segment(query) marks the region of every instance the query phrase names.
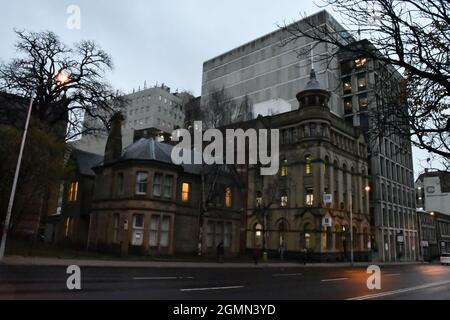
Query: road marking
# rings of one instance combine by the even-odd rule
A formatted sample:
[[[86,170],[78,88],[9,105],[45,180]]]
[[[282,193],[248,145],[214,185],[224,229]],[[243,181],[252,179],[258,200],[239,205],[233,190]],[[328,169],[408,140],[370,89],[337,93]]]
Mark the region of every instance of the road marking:
[[[338,278],[334,279],[324,279],[320,281],[322,282],[326,282],[341,281],[348,280],[348,278]]]
[[[392,277],[396,276],[400,276],[402,274],[397,274],[399,273],[395,274],[387,274],[384,276]]]
[[[229,286],[225,287],[219,287],[201,288],[193,288],[185,289],[181,289],[179,290],[183,292],[200,291],[219,290],[224,290],[235,289],[244,288],[244,286]]]
[[[283,277],[298,276],[302,276],[302,273],[294,273],[290,274],[274,274],[271,276],[276,277]]]
[[[179,280],[190,279],[194,279],[194,277],[133,277],[133,280]]]
[[[450,284],[450,281],[446,281],[442,282],[439,282],[433,283],[402,289],[384,292],[376,294],[368,295],[346,299],[349,300],[366,300],[393,295],[410,292],[436,287],[437,287]]]

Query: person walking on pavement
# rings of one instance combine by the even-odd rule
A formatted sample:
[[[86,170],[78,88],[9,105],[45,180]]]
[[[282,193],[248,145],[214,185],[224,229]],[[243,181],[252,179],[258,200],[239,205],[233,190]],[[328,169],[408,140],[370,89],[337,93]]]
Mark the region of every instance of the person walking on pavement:
[[[220,242],[217,246],[217,251],[218,261],[219,263],[223,263],[224,261],[224,246],[223,242]]]

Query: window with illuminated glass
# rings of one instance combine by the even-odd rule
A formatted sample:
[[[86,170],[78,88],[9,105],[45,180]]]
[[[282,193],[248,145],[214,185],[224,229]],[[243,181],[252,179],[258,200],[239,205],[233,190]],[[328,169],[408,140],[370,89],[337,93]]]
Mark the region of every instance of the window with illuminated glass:
[[[288,169],[287,164],[288,162],[285,158],[282,163],[283,163],[281,169],[281,176],[283,177],[287,177],[288,175]]]
[[[182,184],[182,192],[181,197],[183,202],[188,202],[190,199],[190,184],[185,182],[183,183]]]
[[[305,174],[307,175],[311,175],[312,173],[312,166],[311,162],[312,160],[311,155],[307,155],[305,158]]]
[[[227,208],[231,208],[232,206],[232,189],[230,187],[226,187],[225,190],[225,204]]]
[[[362,69],[367,63],[367,58],[363,57],[361,57],[354,60],[356,69]]]
[[[74,181],[70,183],[68,191],[68,200],[69,202],[73,202],[77,201],[78,193],[78,188],[79,184],[78,181]]]
[[[305,200],[305,204],[308,206],[312,206],[314,201],[314,195],[313,188],[307,188],[306,191]]]
[[[366,78],[365,74],[358,76],[357,81],[358,86],[358,90],[361,91],[366,90]]]
[[[283,192],[281,196],[281,207],[285,208],[286,207],[288,206],[288,197],[286,192]]]
[[[359,110],[362,111],[367,111],[369,102],[368,103],[368,98],[366,94],[362,94],[364,95],[360,95],[358,99],[359,101]]]
[[[343,93],[346,94],[351,94],[352,92],[352,85],[351,78],[349,77],[345,78],[344,77],[343,84]]]

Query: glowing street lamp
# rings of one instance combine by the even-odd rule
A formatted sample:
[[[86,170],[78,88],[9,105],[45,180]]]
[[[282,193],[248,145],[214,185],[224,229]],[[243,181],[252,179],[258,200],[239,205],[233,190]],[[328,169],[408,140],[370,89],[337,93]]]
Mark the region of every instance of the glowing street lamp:
[[[57,82],[59,85],[63,85],[67,83],[70,79],[69,74],[68,76],[66,72],[61,72],[57,74],[55,78],[56,78]]]

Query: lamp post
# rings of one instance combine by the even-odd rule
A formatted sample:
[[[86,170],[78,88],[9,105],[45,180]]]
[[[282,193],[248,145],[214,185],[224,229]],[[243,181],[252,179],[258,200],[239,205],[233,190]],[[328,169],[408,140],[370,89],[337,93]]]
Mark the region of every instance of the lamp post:
[[[32,110],[33,105],[35,98],[36,93],[34,90],[31,95],[30,101],[27,114],[24,131],[22,138],[20,149],[15,171],[13,182],[5,219],[2,232],[2,236],[0,246],[0,261],[3,260],[5,253],[7,236],[9,230],[12,211],[13,206],[16,192],[18,179],[20,171],[23,155],[24,148],[28,131]],[[57,83],[61,85],[66,84],[69,80],[69,76],[64,73],[58,73],[55,78]],[[36,87],[39,88],[40,84]]]
[[[27,115],[24,132],[22,139],[18,158],[12,187],[9,201],[6,216],[3,227],[2,236],[0,247],[0,262],[4,257],[6,245],[6,240],[9,228],[14,200],[16,191],[18,178],[20,170],[22,159],[24,147],[28,130],[34,100],[35,92],[32,92]]]
[[[437,251],[437,255],[439,256],[441,254],[440,245],[438,237],[438,226],[436,222],[436,213],[432,211],[433,212],[429,212],[430,217],[431,216],[433,223],[436,243]]]
[[[267,261],[267,252],[266,248],[267,238],[266,240],[267,234],[266,228],[267,220],[266,213],[264,208],[262,194],[257,194],[256,201],[256,207],[258,211],[258,212],[262,214],[263,225],[262,229],[262,233],[263,259],[265,261]]]

